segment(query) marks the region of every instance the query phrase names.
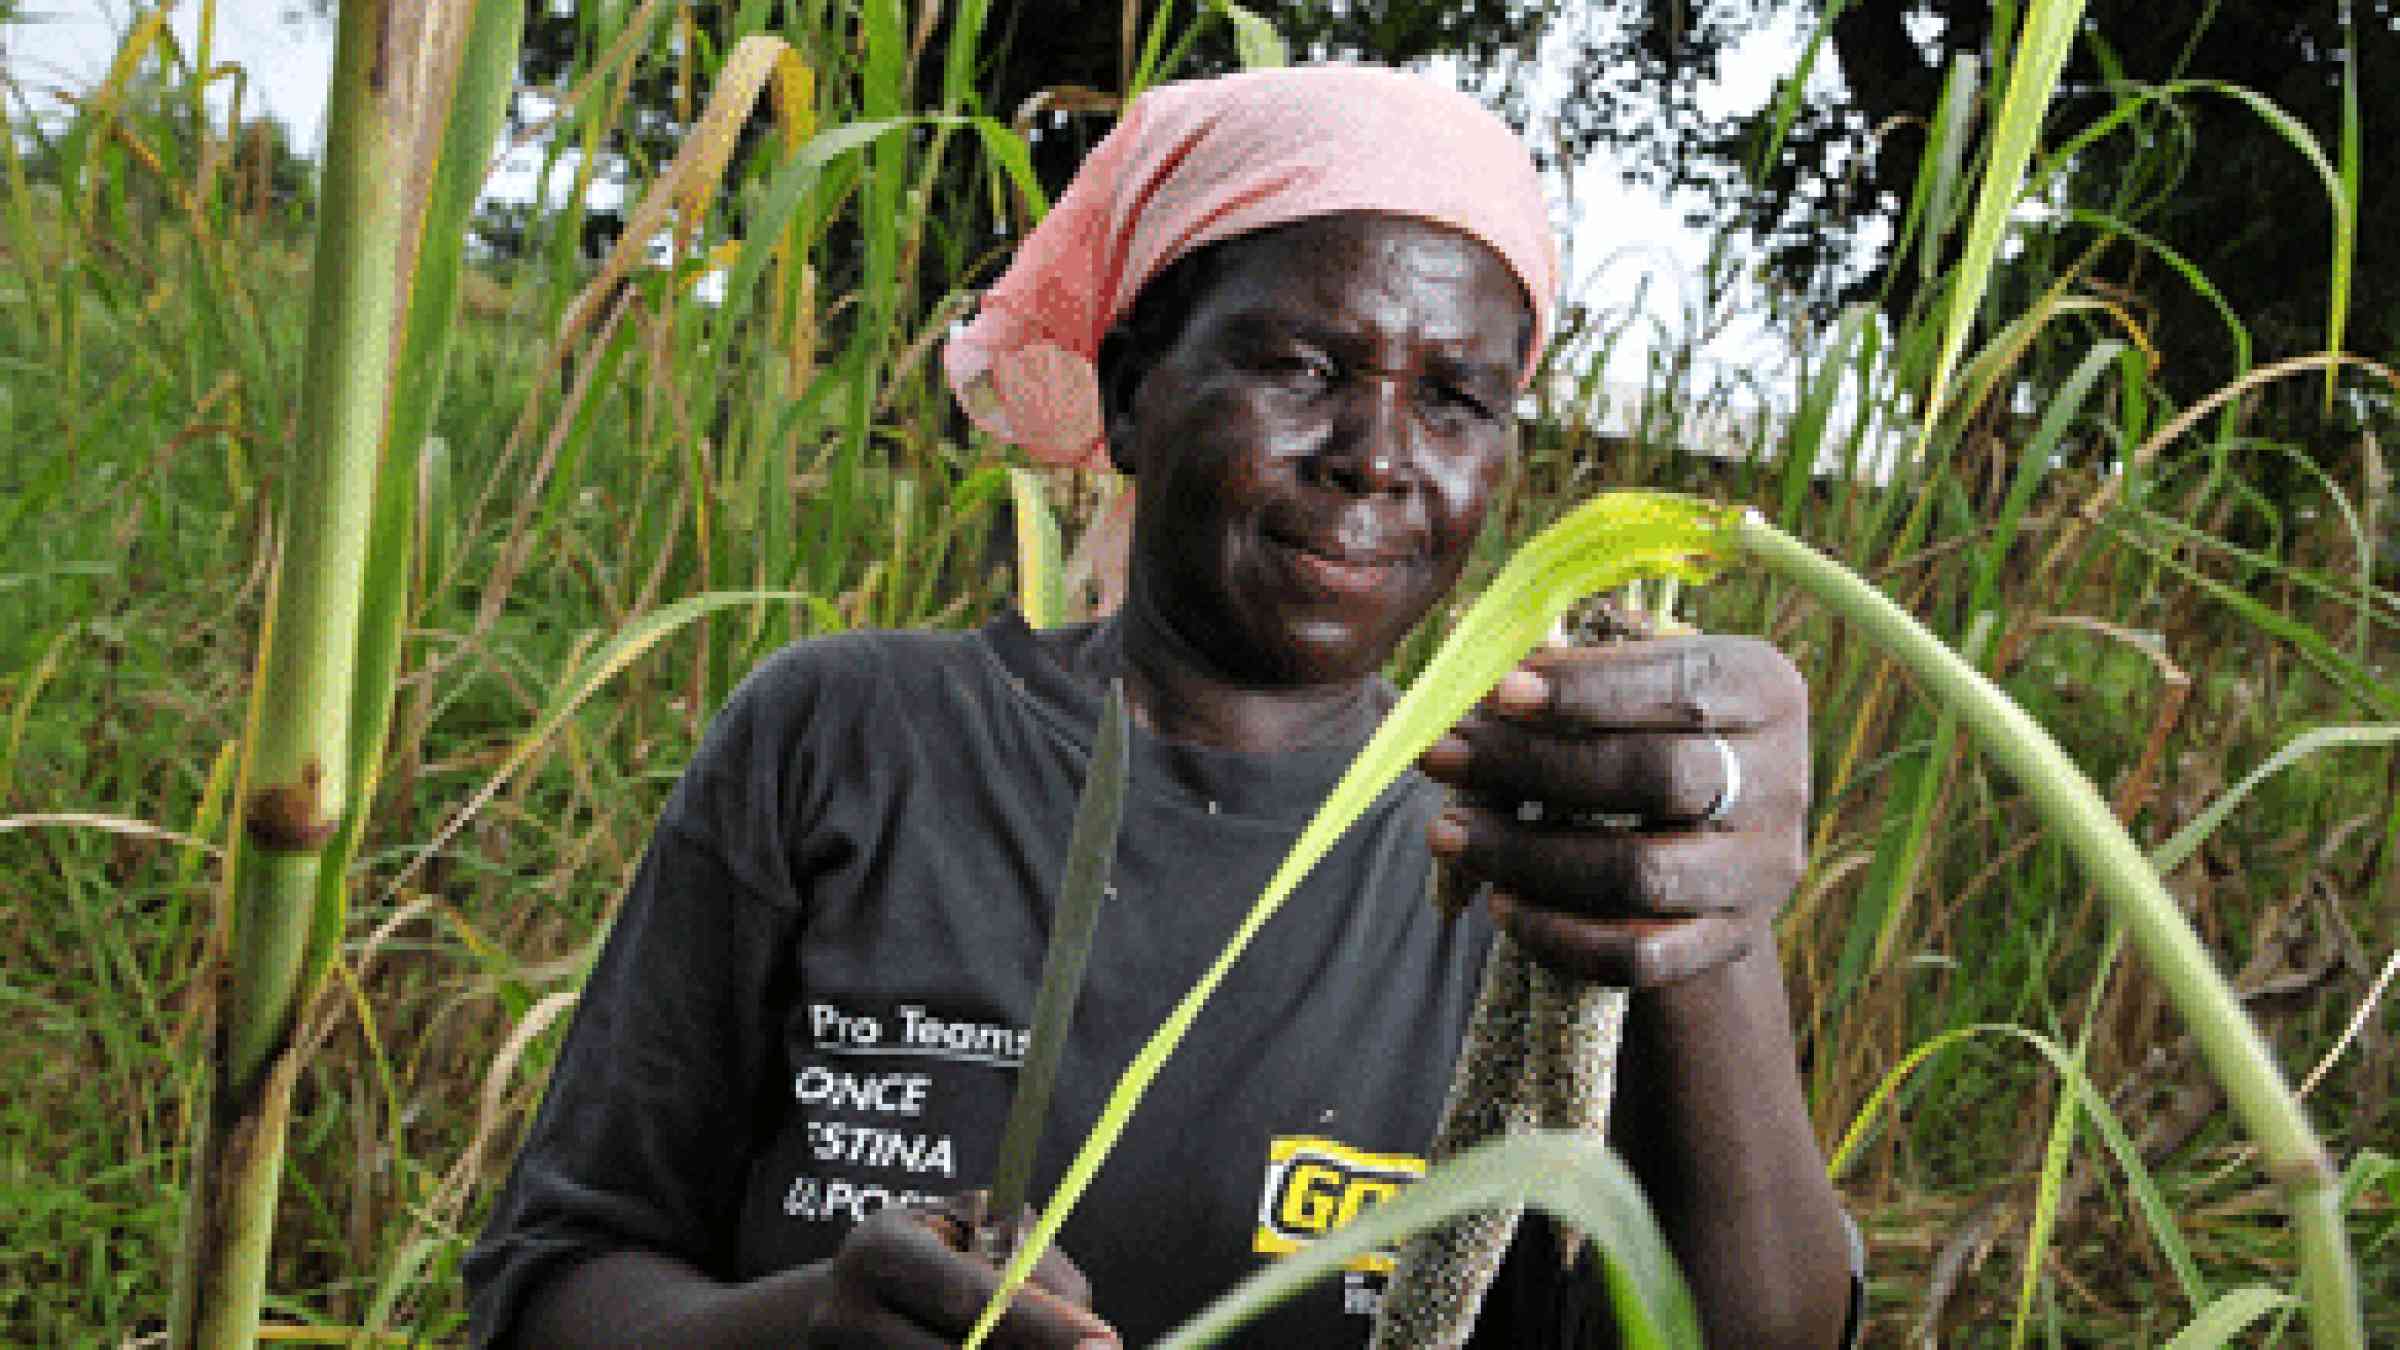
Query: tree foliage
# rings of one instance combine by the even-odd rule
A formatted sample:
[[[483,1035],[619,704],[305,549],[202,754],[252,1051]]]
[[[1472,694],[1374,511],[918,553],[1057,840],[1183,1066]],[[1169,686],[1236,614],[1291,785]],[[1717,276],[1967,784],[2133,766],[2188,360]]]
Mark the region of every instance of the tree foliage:
[[[1547,40],[1597,52],[1586,10],[1568,0],[1373,0],[1365,5],[1318,0],[1279,5],[1271,2],[1246,6],[1269,20],[1296,51],[1314,59],[1358,59],[1400,64],[1441,57],[1473,72],[1494,103],[1523,124],[1532,112],[1530,82],[1515,78]],[[980,49],[980,111],[1008,120],[1040,91],[1079,87],[1112,95],[1122,90],[1151,24],[1164,16],[1172,44],[1189,28],[1194,34],[1171,75],[1193,77],[1235,69],[1238,63],[1230,26],[1208,1],[1174,0],[1161,9],[1113,0],[995,0]],[[527,0],[528,22],[522,70],[524,84],[556,89],[594,55],[596,35],[607,30],[607,5],[562,6],[547,0]],[[627,99],[640,112],[610,145],[610,152],[652,164],[671,154],[686,124],[685,97],[672,62],[650,62],[636,74]],[[1062,185],[1095,135],[1091,129],[1072,123],[1067,135],[1039,135],[1034,144],[1036,168],[1051,187]],[[939,72],[959,6],[926,4],[905,16],[914,33],[923,23],[918,72]],[[724,0],[692,0],[682,7],[698,43],[721,43],[737,19],[767,7]],[[785,21],[797,20],[798,0],[784,0]],[[922,102],[936,96],[923,79],[915,93]],[[791,22],[788,31],[822,32],[821,26]]]
[[[1840,94],[1803,98],[1777,161],[1754,180],[1748,168],[1770,122],[1765,109],[1719,119],[1689,137],[1636,138],[1639,171],[1656,181],[1699,191],[1761,244],[1777,274],[1820,305],[1871,297],[1897,304],[1909,291],[1890,258],[1863,246],[1900,217],[1924,161],[1928,122],[1955,59],[1977,60],[1990,88],[1993,52],[2013,35],[1994,32],[1994,18],[2014,11],[1979,0],[1850,0],[1831,22],[1827,54],[1838,68]],[[2045,143],[2055,146],[2109,113],[2129,89],[2181,80],[2219,81],[2263,94],[2308,129],[2331,159],[2339,156],[2347,54],[2356,43],[2363,152],[2351,349],[2381,356],[2400,344],[2400,274],[2391,265],[2400,241],[2383,206],[2400,171],[2400,91],[2381,75],[2400,64],[2400,8],[2390,0],[2228,0],[2177,6],[2138,0],[2092,0]],[[2147,233],[2194,263],[2247,325],[2259,361],[2322,349],[2332,257],[2331,206],[2317,168],[2248,106],[2222,95],[2196,93],[2153,107],[2079,155],[2052,202],[2104,213]],[[2186,398],[2233,375],[2233,338],[2215,306],[2156,256],[2120,241],[2100,257],[2092,276],[2130,300],[2163,355],[2162,380]],[[1661,69],[1687,82],[1742,32],[1781,15],[1815,26],[1829,7],[1820,0],[1726,0],[1697,8],[1670,40],[1689,54]],[[2037,251],[2083,250],[2097,236],[2091,227],[2064,220],[2034,231],[2027,244]],[[1678,0],[1647,0],[1653,27],[1662,32]]]
[[[1631,175],[1706,203],[1695,224],[1730,223],[1754,239],[1776,277],[1819,310],[1866,297],[1901,306],[1912,293],[1884,245],[1916,183],[1945,78],[1960,57],[1977,62],[1988,91],[2014,7],[1973,0],[1372,0],[1261,0],[1251,5],[1308,58],[1451,62],[1554,163],[1609,152]],[[2355,0],[2355,33],[2339,0],[2226,0],[2164,7],[2147,0],[2092,0],[2047,142],[2054,145],[2110,112],[2128,88],[2190,78],[2244,86],[2276,102],[2334,154],[2342,121],[2344,60],[2359,45],[2363,180],[2351,347],[2375,355],[2400,346],[2400,272],[2383,264],[2397,241],[2380,206],[2400,168],[2400,137],[2380,134],[2400,113],[2400,87],[2378,77],[2400,62],[2400,0]],[[2332,254],[2329,204],[2315,168],[2244,104],[2198,93],[2155,106],[2080,155],[2053,199],[2107,214],[2146,233],[2198,266],[2248,326],[2257,361],[2321,348]],[[984,34],[979,111],[1009,119],[1040,91],[1076,87],[1112,94],[1122,88],[1140,41],[1159,11],[1109,0],[997,0]],[[2165,384],[2186,398],[2234,374],[2234,343],[2215,306],[2156,256],[2120,241],[2100,257],[2092,276],[2129,299],[2162,354]],[[1752,172],[1772,117],[1768,107],[1711,116],[1703,95],[1740,39],[1772,23],[1812,30],[1832,12],[1825,53],[1772,164]],[[636,115],[614,121],[607,153],[637,164],[657,164],[678,144],[691,100],[672,61],[644,63],[626,93]],[[592,58],[612,7],[529,0],[524,82],[553,89]],[[1174,0],[1164,12],[1172,34],[1200,25],[1174,75],[1207,74],[1236,66],[1230,28],[1204,0]],[[1053,115],[1035,120],[1035,169],[1055,192],[1108,121]],[[770,11],[798,32],[806,0],[691,0],[684,31],[709,52],[740,16]],[[905,16],[924,41],[915,69],[938,72],[957,6],[929,6]],[[2036,252],[2084,248],[2092,229],[2058,221],[2027,239]],[[604,214],[584,227],[606,243]]]

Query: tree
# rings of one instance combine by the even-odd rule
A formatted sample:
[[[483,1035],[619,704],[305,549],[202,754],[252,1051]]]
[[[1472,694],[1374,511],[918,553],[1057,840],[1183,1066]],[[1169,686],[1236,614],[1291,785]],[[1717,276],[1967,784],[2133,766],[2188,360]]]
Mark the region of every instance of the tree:
[[[1608,150],[1642,181],[1697,193],[1708,207],[1696,224],[1730,223],[1757,242],[1774,273],[1819,311],[1871,297],[1898,311],[1914,293],[1875,241],[1899,221],[1927,148],[1925,129],[1956,58],[1990,64],[1994,7],[1982,0],[1536,0],[1261,1],[1252,5],[1302,56],[1403,62],[1445,56],[1554,163]],[[2062,189],[2064,201],[2117,217],[2191,260],[2245,321],[2259,362],[2323,347],[2332,254],[2331,210],[2315,168],[2250,108],[2223,95],[2194,92],[2158,106],[2079,155]],[[2189,78],[2244,86],[2273,100],[2336,154],[2350,33],[2340,0],[2233,0],[2165,8],[2143,0],[2093,0],[2045,141],[2053,145],[2110,112],[2127,88]],[[993,6],[979,57],[982,110],[1008,118],[1036,91],[1070,85],[1116,92],[1128,61],[1118,0],[1006,0]],[[2376,355],[2400,347],[2400,272],[2381,263],[2400,251],[2382,205],[2400,171],[2400,137],[2379,134],[2400,108],[2381,72],[2400,67],[2400,0],[2353,0],[2361,66],[2363,176],[2350,348]],[[1749,169],[1771,121],[1769,108],[1711,117],[1701,98],[1734,42],[1763,25],[1791,19],[1811,28],[1834,12],[1823,68],[1839,76],[1837,94],[1803,97],[1775,162],[1754,180]],[[2157,256],[2121,241],[2102,256],[2095,276],[2131,296],[2164,360],[2160,378],[2184,400],[2221,384],[2235,372],[2234,343],[2215,306]],[[662,162],[684,132],[676,63],[652,60],[638,69],[606,150],[641,165]],[[554,88],[593,56],[613,7],[529,0],[524,82]],[[1037,173],[1055,192],[1107,122],[1076,117],[1044,129],[1032,146]],[[1229,26],[1211,20],[1175,74],[1208,74],[1236,64]],[[684,11],[700,41],[721,42],[740,5],[694,0]],[[2032,231],[2032,253],[2088,246],[2093,228],[2068,221]],[[916,69],[938,73],[956,6],[940,6]],[[504,251],[522,245],[525,221],[494,221],[490,240]],[[1178,33],[1215,0],[1177,0],[1169,18]],[[1537,107],[1540,87],[1561,91]]]
[[[1692,139],[1659,138],[1637,145],[1646,177],[1701,191],[1763,246],[1775,271],[1820,305],[1871,297],[1904,304],[1909,291],[1884,255],[1860,273],[1861,240],[1874,222],[1898,223],[1927,149],[1925,128],[1954,59],[1991,52],[1993,5],[1962,0],[1853,0],[1833,20],[1829,46],[1845,88],[1839,98],[1804,100],[1777,161],[1754,183],[1745,170],[1769,123],[1766,109],[1719,120]],[[2055,145],[2110,112],[2127,88],[2190,79],[2238,85],[2271,99],[2313,134],[2329,158],[2338,157],[2347,53],[2356,41],[2363,156],[2350,349],[2380,356],[2400,347],[2400,242],[2383,207],[2400,172],[2400,139],[2383,133],[2400,115],[2400,97],[2380,74],[2400,64],[2400,15],[2391,0],[2356,0],[2354,31],[2336,0],[2239,0],[2169,7],[2138,0],[2093,0],[2044,144]],[[2332,257],[2331,206],[2317,169],[2249,106],[2221,94],[2195,92],[2156,107],[2078,156],[2062,188],[2065,203],[2108,214],[2153,236],[2194,263],[2247,325],[2259,362],[2324,348]],[[2096,275],[2131,295],[2163,357],[2161,380],[2183,400],[2219,386],[2234,374],[2234,341],[2214,305],[2157,256],[2120,242],[2100,262]],[[1816,24],[1827,7],[1802,0],[1742,0],[1712,8],[1673,38],[1690,56],[1663,68],[1681,80],[1708,63],[1730,35],[1782,12]],[[2030,247],[2081,250],[2098,236],[2091,226],[2063,220],[2036,231]],[[1673,0],[1650,0],[1654,32]],[[2311,395],[2295,384],[2285,391],[2295,410]]]
[[[1522,127],[1531,114],[1529,81],[1515,76],[1547,43],[1549,60],[1568,50],[1580,61],[1597,61],[1600,43],[1591,8],[1566,0],[1373,0],[1365,4],[1301,0],[1292,4],[1252,4],[1299,54],[1328,59],[1366,59],[1398,65],[1442,55],[1477,73],[1487,97]],[[1110,94],[1120,91],[1134,54],[1124,48],[1126,7],[1118,0],[1000,0],[991,7],[979,52],[981,111],[1007,121],[1039,91],[1077,86]],[[528,0],[521,83],[536,88],[559,88],[590,62],[625,7],[555,5],[549,0]],[[638,67],[626,94],[634,115],[617,119],[605,150],[616,161],[642,166],[661,164],[681,141],[688,113],[675,62],[651,60]],[[1238,67],[1231,27],[1212,0],[1174,0],[1166,18],[1176,36],[1197,22],[1199,31],[1172,75],[1206,75]],[[1107,123],[1075,118],[1036,137],[1032,149],[1036,172],[1052,192],[1062,186]],[[935,5],[914,94],[920,103],[931,101],[958,6]],[[692,31],[713,48],[721,46],[743,6],[720,0],[693,0],[683,7]],[[524,246],[526,221],[494,219],[485,238],[502,251]],[[751,143],[766,133],[763,109],[744,134]],[[1606,117],[1610,104],[1582,102],[1591,120]],[[838,67],[842,58],[826,53],[818,68]]]

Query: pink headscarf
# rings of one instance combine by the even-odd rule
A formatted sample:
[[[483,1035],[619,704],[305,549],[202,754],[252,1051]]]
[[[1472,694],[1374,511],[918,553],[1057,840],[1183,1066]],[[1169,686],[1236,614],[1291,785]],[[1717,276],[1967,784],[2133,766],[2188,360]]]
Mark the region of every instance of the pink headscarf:
[[[1095,362],[1102,338],[1146,283],[1177,258],[1213,241],[1296,220],[1345,211],[1375,211],[1418,217],[1460,230],[1491,246],[1523,283],[1534,308],[1534,343],[1523,375],[1529,378],[1550,324],[1556,289],[1556,249],[1535,169],[1521,142],[1502,121],[1466,95],[1430,80],[1379,66],[1316,66],[1265,70],[1158,87],[1141,96],[1091,154],[1047,217],[1027,236],[1006,273],[984,296],[978,316],[946,344],[945,365],[954,392],[973,421],[1045,462],[1091,468],[1108,467]]]

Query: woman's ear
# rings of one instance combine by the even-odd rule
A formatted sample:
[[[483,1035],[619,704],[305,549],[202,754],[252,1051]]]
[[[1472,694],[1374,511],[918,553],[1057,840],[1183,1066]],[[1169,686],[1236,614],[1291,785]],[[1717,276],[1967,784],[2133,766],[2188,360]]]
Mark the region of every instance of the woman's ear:
[[[1141,384],[1150,360],[1126,327],[1117,326],[1104,335],[1095,365],[1102,407],[1103,430],[1111,462],[1118,471],[1130,477],[1136,474],[1133,450],[1135,439],[1135,409]]]

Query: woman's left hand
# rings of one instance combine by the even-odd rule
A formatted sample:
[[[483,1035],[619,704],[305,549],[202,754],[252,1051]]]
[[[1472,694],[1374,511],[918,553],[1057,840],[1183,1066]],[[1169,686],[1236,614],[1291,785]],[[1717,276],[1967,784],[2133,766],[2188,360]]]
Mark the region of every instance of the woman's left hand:
[[[1766,939],[1768,922],[1796,887],[1803,866],[1809,777],[1806,685],[1790,662],[1763,640],[1729,636],[1689,636],[1537,652],[1502,680],[1491,696],[1421,758],[1421,767],[1458,796],[1427,830],[1437,861],[1492,885],[1488,901],[1495,920],[1546,966],[1597,981],[1639,989],[1675,982],[1731,962]]]

